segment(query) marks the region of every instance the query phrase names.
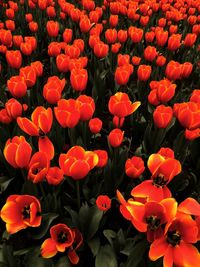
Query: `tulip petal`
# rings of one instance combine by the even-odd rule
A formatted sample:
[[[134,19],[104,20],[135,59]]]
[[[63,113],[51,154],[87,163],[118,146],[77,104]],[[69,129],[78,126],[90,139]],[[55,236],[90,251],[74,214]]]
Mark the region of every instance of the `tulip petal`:
[[[39,151],[45,152],[51,161],[53,159],[54,155],[54,148],[53,144],[47,136],[43,137],[40,137],[39,140],[38,145]]]
[[[23,168],[28,166],[31,156],[32,151],[32,147],[26,142],[22,142],[18,147],[17,151],[16,152],[16,157],[15,159],[18,166],[18,167]]]
[[[198,216],[200,216],[200,205],[195,199],[191,198],[188,198],[186,199],[182,202],[180,204],[178,208],[178,211],[188,214]]]
[[[56,242],[51,238],[49,238],[45,240],[41,246],[41,253],[42,257],[46,258],[50,258],[56,255],[57,253]]]
[[[149,258],[153,261],[155,261],[161,257],[165,255],[166,251],[168,248],[169,244],[167,243],[165,238],[163,237],[159,239],[157,239],[151,244],[149,252]]]

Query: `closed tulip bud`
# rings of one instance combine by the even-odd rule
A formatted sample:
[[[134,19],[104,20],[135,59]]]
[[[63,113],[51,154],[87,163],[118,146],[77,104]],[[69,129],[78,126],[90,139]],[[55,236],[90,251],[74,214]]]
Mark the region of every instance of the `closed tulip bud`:
[[[84,95],[80,95],[76,100],[79,106],[80,116],[80,120],[85,121],[89,120],[91,119],[93,115],[95,110],[95,106],[94,99],[92,97]]]
[[[26,42],[22,42],[20,46],[20,49],[22,53],[23,54],[27,56],[31,55],[33,50],[32,49],[32,45],[30,43]]]
[[[59,55],[61,51],[61,48],[60,43],[56,42],[51,42],[48,47],[48,55],[51,57],[55,57]]]
[[[145,40],[148,42],[153,42],[155,35],[156,34],[152,31],[148,32],[146,32],[145,35]]]
[[[190,130],[186,129],[184,133],[186,139],[191,141],[195,140],[195,139],[200,137],[200,128],[198,128],[194,130]]]
[[[6,159],[11,166],[15,168],[24,168],[28,166],[30,159],[32,151],[32,149],[30,145],[23,136],[16,136],[11,139],[8,139],[5,145],[4,151],[4,155]]]
[[[85,33],[89,31],[92,25],[88,17],[86,16],[81,19],[80,20],[79,25],[81,32]]]
[[[122,55],[123,54],[118,54],[117,61],[118,66],[126,65],[130,63],[130,55],[126,54]]]
[[[140,19],[140,26],[141,24],[144,28],[149,22],[149,16],[141,16]]]
[[[173,111],[171,107],[162,105],[160,105],[154,110],[153,117],[154,123],[157,128],[166,128],[170,123],[172,119],[173,115]]]
[[[11,31],[11,32],[15,30],[15,22],[12,20],[6,20],[5,23],[7,29]]]
[[[7,62],[11,68],[18,69],[19,69],[22,63],[22,56],[20,51],[18,50],[9,50],[7,51],[6,52],[6,58]]]
[[[5,109],[1,109],[0,112],[0,122],[4,124],[8,124],[12,122],[13,120],[9,115],[6,109],[4,108]]]
[[[49,77],[46,84],[44,85],[43,90],[43,96],[47,102],[51,104],[55,104],[60,100],[62,92],[65,86],[66,82],[67,81],[63,78],[61,81],[57,76],[51,76],[53,77]]]
[[[177,33],[178,30],[178,26],[176,25],[170,25],[169,30],[170,35]]]
[[[190,101],[193,102],[200,103],[200,89],[195,89],[195,91],[194,89],[190,98]]]
[[[119,129],[118,128],[113,130],[109,133],[108,138],[109,144],[113,147],[119,147],[121,144],[123,140],[124,136],[124,132],[123,132]]]
[[[54,7],[52,6],[50,6],[46,8],[46,12],[48,16],[48,17],[52,18],[56,16],[56,12]]]
[[[122,30],[122,29],[118,31],[117,36],[119,42],[121,43],[125,43],[128,37],[128,35],[127,30]]]
[[[95,166],[98,167],[102,168],[106,166],[108,161],[108,154],[106,150],[96,150],[92,151],[96,154],[97,154],[97,155],[99,159],[98,164]]]
[[[160,18],[158,21],[158,26],[164,28],[166,24],[166,19],[164,18]]]
[[[18,98],[20,98],[26,95],[27,90],[27,86],[25,80],[25,78],[20,76],[12,76],[7,82],[7,86],[9,91],[13,97]]]
[[[72,87],[75,91],[81,91],[85,90],[85,89],[87,85],[88,77],[88,73],[86,69],[73,69],[71,70],[70,79],[70,83]]]
[[[107,29],[105,33],[105,37],[107,41],[107,43],[111,44],[114,43],[115,43],[115,42],[117,38],[117,33],[116,29]]]
[[[0,40],[2,44],[9,47],[10,45],[11,47],[12,41],[12,34],[10,30],[0,29]]]
[[[173,51],[177,50],[181,45],[181,36],[182,38],[181,34],[173,34],[169,37],[168,42],[168,50]]]
[[[96,134],[100,132],[102,127],[102,121],[98,118],[93,118],[91,119],[90,119],[89,123],[89,127],[90,131],[94,134]]]
[[[184,41],[184,46],[188,47],[192,47],[196,41],[197,37],[198,36],[194,33],[188,33],[185,38]]]
[[[120,66],[116,68],[115,75],[115,80],[118,85],[126,85],[128,83],[131,73],[130,74],[130,69],[125,65],[121,66]]]
[[[65,54],[69,56],[71,58],[78,58],[80,55],[80,50],[77,46],[71,45],[67,45],[65,48]]]
[[[27,87],[31,87],[35,85],[37,77],[36,73],[34,68],[30,66],[26,66],[28,67],[21,68],[20,71],[20,76],[25,78],[25,80]]]
[[[6,15],[8,19],[14,19],[15,13],[13,9],[12,8],[8,8],[7,10],[6,8]]]
[[[165,74],[168,79],[171,80],[176,81],[174,80],[180,79],[181,75],[181,64],[178,62],[174,61],[170,61],[167,65],[166,67]]]
[[[109,46],[106,44],[102,42],[97,42],[99,43],[95,44],[94,48],[94,52],[95,56],[97,56],[99,58],[103,58],[107,56],[109,50]]]
[[[26,15],[25,13],[25,19],[27,23],[28,21],[28,23],[32,21],[33,19],[33,17],[31,13],[27,13]]]
[[[160,31],[156,31],[155,37],[156,35],[156,42],[158,46],[164,46],[166,43],[168,39],[168,31],[158,30]]]
[[[116,44],[112,44],[111,47],[111,52],[115,54],[117,54],[119,51],[121,47],[121,44],[119,43],[114,43]]]
[[[184,78],[188,78],[190,75],[192,71],[193,67],[192,63],[188,62],[184,62],[186,63],[181,64],[181,77]]]
[[[65,29],[65,31],[63,33],[63,38],[64,42],[68,44],[69,43],[71,42],[73,33],[72,29]]]
[[[12,98],[8,100],[5,105],[6,110],[8,114],[12,119],[16,119],[18,117],[22,115],[23,107],[20,102],[19,103],[16,99]]]
[[[140,65],[138,68],[137,73],[138,79],[141,81],[147,81],[150,77],[152,69],[151,66],[147,65]]]
[[[13,38],[13,43],[18,49],[23,41],[23,39],[22,35],[14,35]]]
[[[164,66],[166,62],[166,57],[165,57],[161,55],[157,57],[156,61],[156,65],[160,67]]]
[[[33,36],[25,36],[24,39],[26,43],[30,43],[32,47],[32,50],[35,51],[37,47],[37,39]]]
[[[64,54],[61,54],[57,56],[56,59],[56,65],[60,73],[61,72],[68,72],[69,68],[70,58],[69,56]]]
[[[137,178],[144,172],[145,168],[143,159],[141,157],[133,156],[132,158],[127,160],[125,165],[125,169],[126,175],[130,177],[131,178]]]
[[[110,26],[113,27],[113,28],[117,26],[118,22],[118,15],[110,15],[109,22]]]
[[[85,46],[84,41],[83,39],[75,39],[73,42],[73,46],[78,47],[81,53],[84,51],[84,44]]]
[[[149,61],[153,61],[156,57],[158,53],[155,47],[151,46],[147,46],[144,50],[144,58]]]
[[[89,18],[91,23],[98,23],[100,17],[98,12],[96,11],[91,11],[89,14]]]
[[[131,61],[133,65],[138,66],[140,64],[141,60],[141,58],[136,56],[133,56],[131,60]]]
[[[51,20],[47,22],[46,27],[48,34],[50,37],[57,37],[59,32],[59,23],[57,21],[53,21]]]
[[[40,61],[36,61],[31,63],[31,67],[34,68],[35,72],[36,72],[36,76],[39,77],[41,77],[43,73],[43,65]]]
[[[38,26],[37,22],[33,21],[31,21],[30,23],[29,21],[29,25],[28,23],[30,31],[34,33],[36,33],[38,30]]]

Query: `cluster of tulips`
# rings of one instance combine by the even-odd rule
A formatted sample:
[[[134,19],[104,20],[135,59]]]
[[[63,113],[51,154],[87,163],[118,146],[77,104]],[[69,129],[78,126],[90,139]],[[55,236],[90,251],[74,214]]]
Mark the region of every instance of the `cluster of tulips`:
[[[133,266],[196,267],[200,265],[200,181],[200,142],[200,0],[97,0],[36,0],[0,1],[0,159],[1,173],[0,181],[2,232],[2,243],[0,255],[3,266],[30,266],[34,260],[36,266],[69,266],[73,265],[102,267]],[[19,244],[20,238],[25,239],[25,243]]]

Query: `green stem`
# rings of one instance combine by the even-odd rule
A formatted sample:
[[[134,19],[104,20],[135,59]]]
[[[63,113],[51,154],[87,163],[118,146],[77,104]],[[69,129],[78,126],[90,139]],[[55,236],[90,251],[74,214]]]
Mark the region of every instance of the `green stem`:
[[[81,206],[80,192],[80,184],[78,180],[76,182],[76,186],[77,200],[77,205],[79,211]]]

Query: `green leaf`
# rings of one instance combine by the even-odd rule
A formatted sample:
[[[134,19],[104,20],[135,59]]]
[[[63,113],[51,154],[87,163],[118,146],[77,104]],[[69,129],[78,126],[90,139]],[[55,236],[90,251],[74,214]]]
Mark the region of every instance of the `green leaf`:
[[[96,256],[99,250],[100,246],[100,239],[97,237],[88,241],[88,244],[92,252],[93,256]]]
[[[125,267],[137,267],[140,263],[142,261],[143,257],[148,245],[148,243],[146,239],[143,239],[134,246],[132,251],[131,252],[125,265]]]
[[[42,239],[40,238],[44,237],[48,230],[53,220],[58,217],[58,214],[52,213],[48,213],[43,215],[42,216],[42,221],[41,226],[36,229],[35,228],[32,232],[32,237],[35,239]]]
[[[106,245],[101,247],[96,257],[95,262],[95,267],[118,267],[116,256],[111,246],[110,245]]]
[[[99,227],[100,222],[103,216],[103,211],[99,210],[96,205],[90,208],[89,218],[88,225],[88,226],[87,230],[88,229],[86,237],[87,240],[89,240],[94,236],[97,231]]]
[[[25,259],[24,259],[26,264],[25,265],[25,266],[30,267],[53,267],[54,265],[53,266],[53,261],[50,259],[45,259],[41,257],[40,252],[40,248],[38,247],[36,248],[29,253],[27,254],[26,255]]]
[[[67,256],[63,256],[65,257],[61,257],[57,262],[55,266],[56,267],[71,267],[72,265],[69,260]]]
[[[103,231],[104,236],[105,236],[112,247],[113,244],[113,239],[115,239],[117,235],[117,234],[112,230],[107,229]]]
[[[8,179],[10,178],[6,176],[2,176],[1,178],[0,176],[0,193],[4,192],[7,188],[14,178],[15,177]]]

